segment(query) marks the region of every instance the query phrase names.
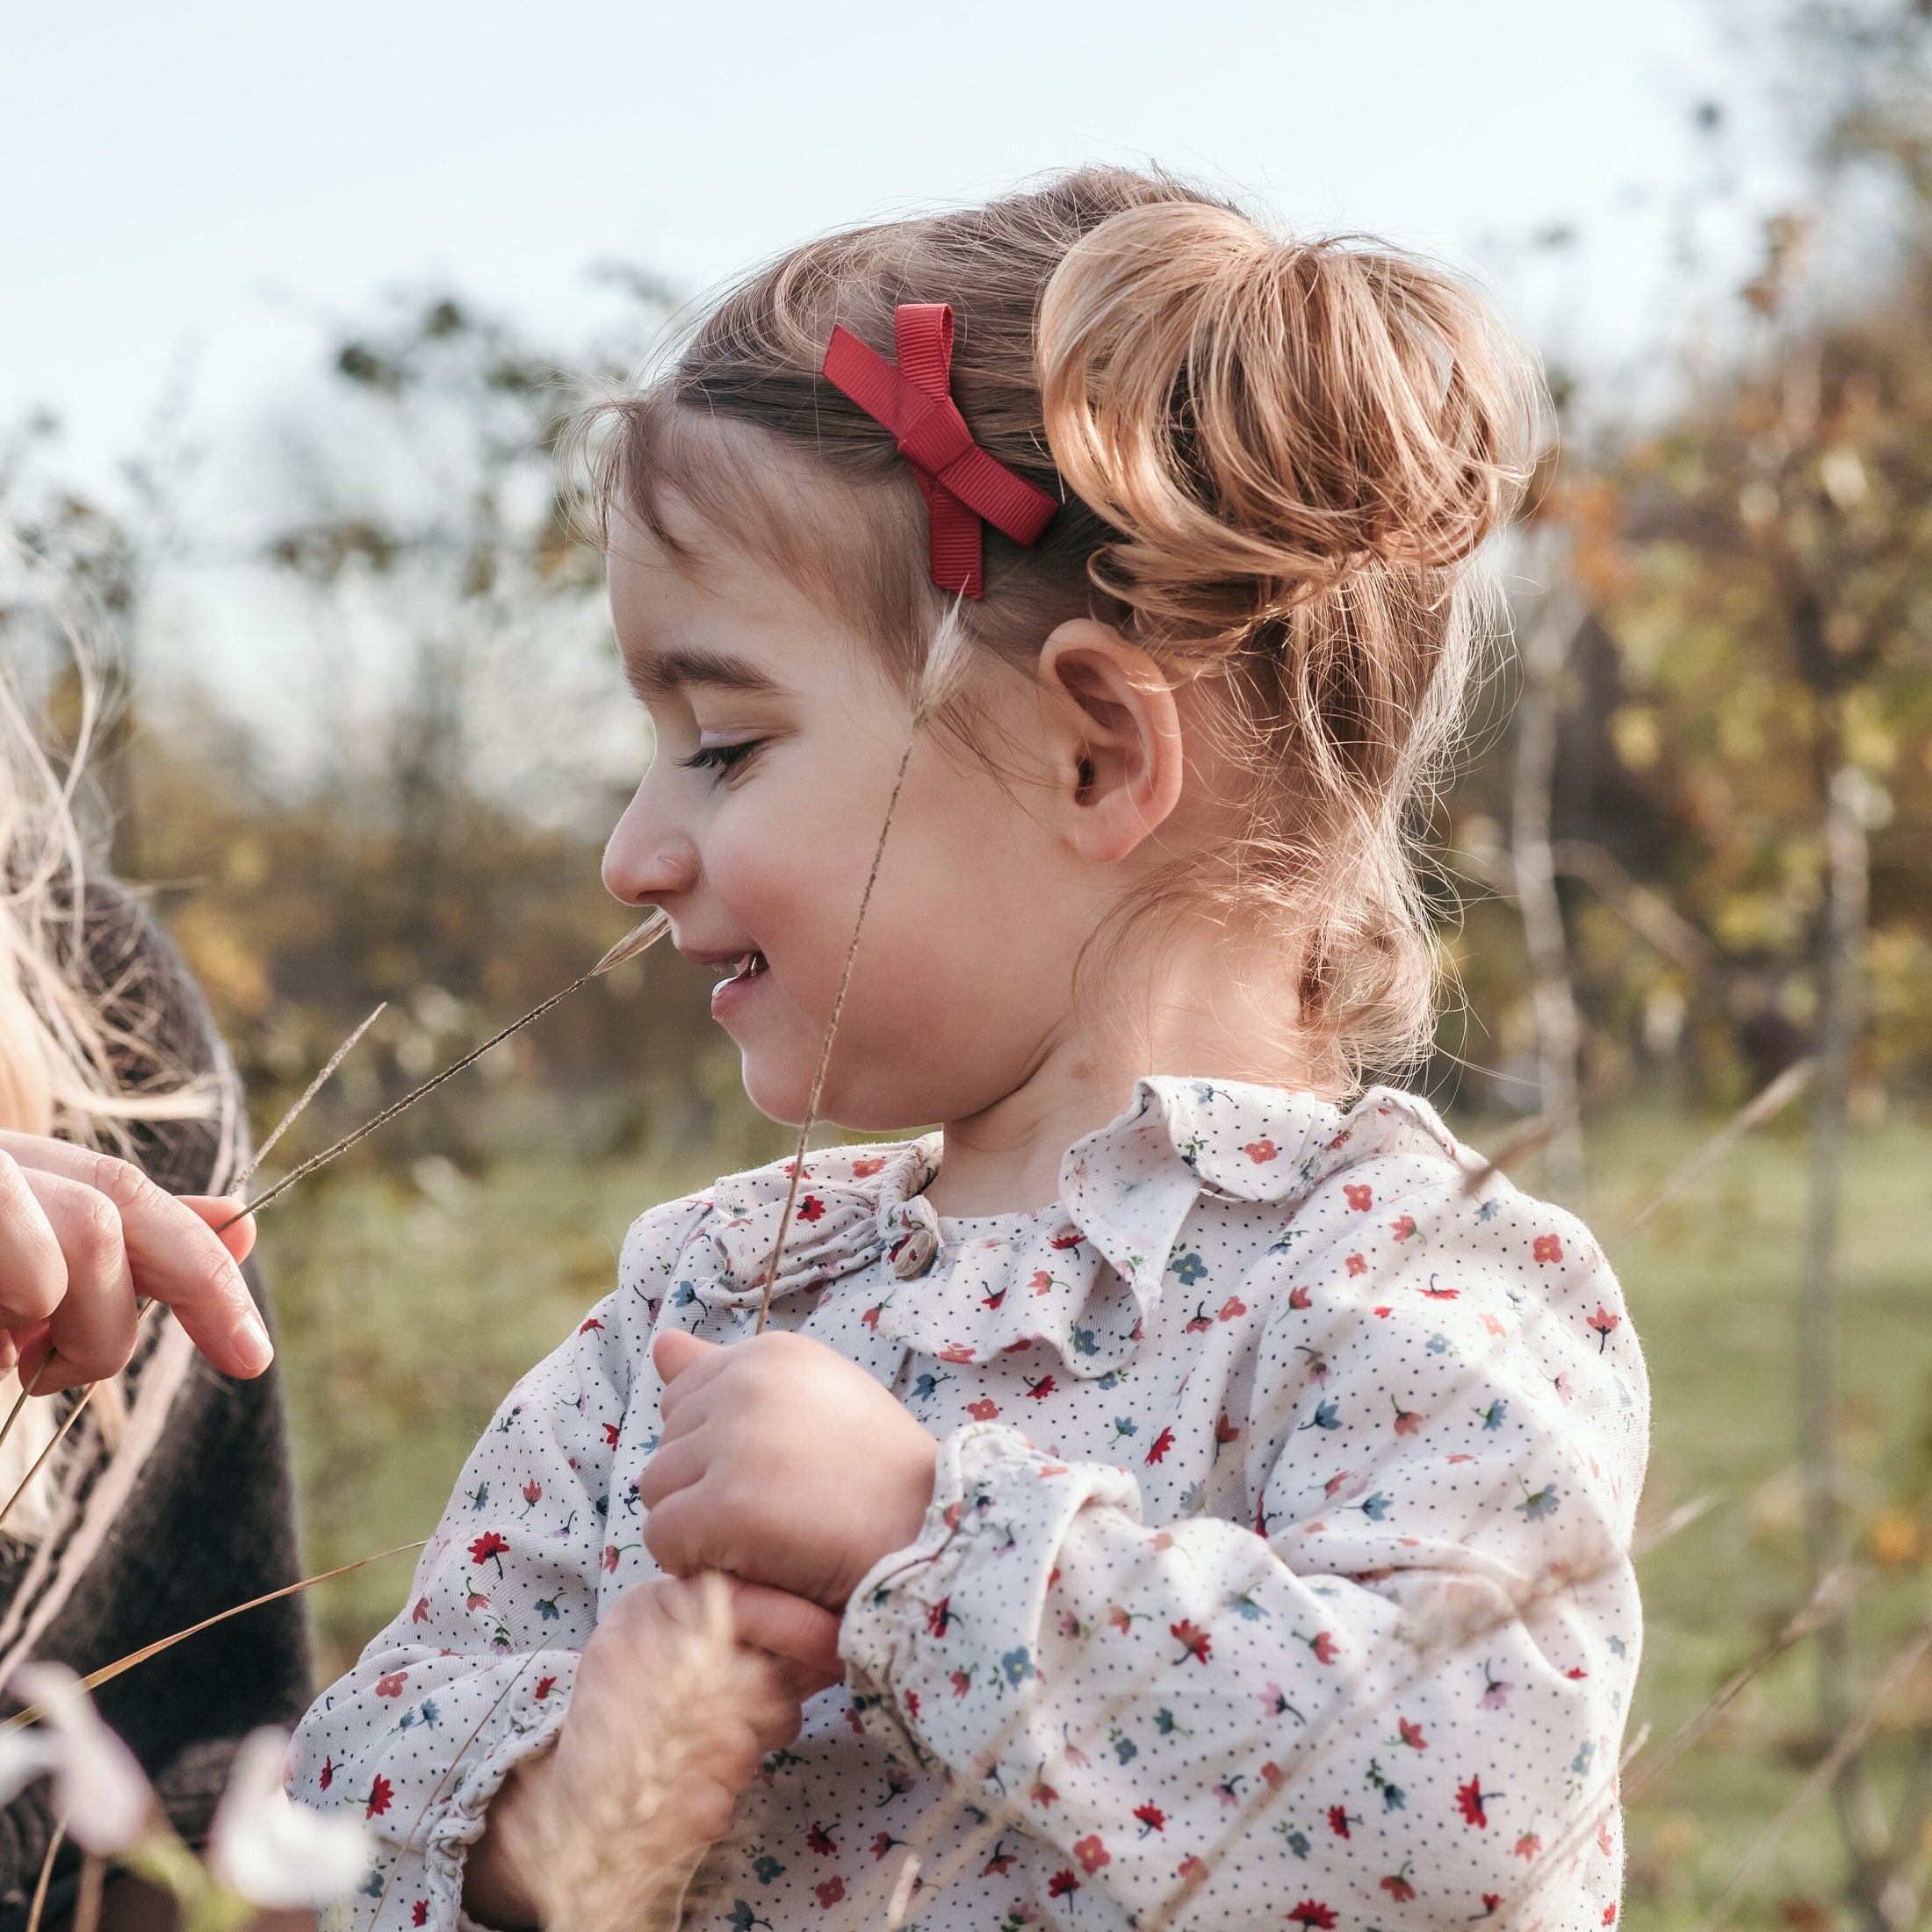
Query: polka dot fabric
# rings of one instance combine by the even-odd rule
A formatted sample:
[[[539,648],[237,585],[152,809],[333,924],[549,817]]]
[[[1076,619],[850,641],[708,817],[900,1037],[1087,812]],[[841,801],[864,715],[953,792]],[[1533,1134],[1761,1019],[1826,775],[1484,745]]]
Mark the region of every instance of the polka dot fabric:
[[[1602,1928],[1614,1921],[1623,1860],[1614,1770],[1639,1652],[1640,1610],[1627,1550],[1647,1441],[1646,1373],[1614,1278],[1581,1222],[1490,1175],[1420,1099],[1376,1087],[1344,1113],[1308,1096],[1221,1082],[1148,1079],[1121,1118],[1068,1152],[1058,1205],[1036,1213],[946,1221],[924,1199],[942,1151],[937,1138],[811,1156],[773,1318],[863,1366],[941,1440],[938,1482],[920,1538],[881,1562],[851,1600],[840,1635],[848,1682],[813,1700],[800,1740],[766,1761],[686,1922],[732,1932],[879,1922],[897,1885],[927,1932],[1293,1923],[1321,1932],[1458,1926],[1494,1915],[1527,1928]],[[463,1857],[506,1770],[550,1741],[567,1706],[577,1647],[616,1596],[652,1574],[636,1485],[660,1427],[651,1337],[671,1325],[727,1343],[751,1332],[789,1171],[781,1164],[645,1215],[625,1242],[617,1291],[510,1394],[470,1461],[400,1614],[305,1719],[292,1777],[297,1796],[364,1815],[384,1849],[358,1900],[364,1923],[458,1925]]]

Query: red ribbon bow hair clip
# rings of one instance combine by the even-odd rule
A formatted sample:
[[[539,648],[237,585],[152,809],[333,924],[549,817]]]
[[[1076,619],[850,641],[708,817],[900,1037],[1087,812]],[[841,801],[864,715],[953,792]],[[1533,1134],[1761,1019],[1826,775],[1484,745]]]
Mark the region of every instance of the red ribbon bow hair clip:
[[[834,326],[821,371],[825,378],[894,435],[898,453],[907,461],[928,507],[931,577],[937,587],[977,600],[984,596],[981,519],[1025,547],[1037,542],[1059,505],[978,445],[949,393],[954,329],[950,304],[898,304],[895,314],[896,367],[841,327]]]

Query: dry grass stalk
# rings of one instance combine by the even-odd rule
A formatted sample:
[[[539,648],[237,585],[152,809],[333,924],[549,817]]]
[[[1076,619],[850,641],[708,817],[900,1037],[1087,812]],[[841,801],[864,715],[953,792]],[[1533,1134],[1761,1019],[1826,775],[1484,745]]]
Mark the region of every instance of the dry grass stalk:
[[[141,1647],[96,1669],[81,1679],[81,1687],[88,1692],[195,1635],[256,1608],[305,1591],[321,1583],[353,1572],[395,1554],[422,1549],[429,1539],[422,1538],[312,1575],[241,1603]],[[23,1727],[44,1715],[37,1706],[30,1705],[0,1724],[0,1730]]]
[[[655,908],[641,924],[605,954],[591,969],[382,1110],[357,1128],[299,1164],[263,1193],[238,1207],[236,1213],[214,1231],[222,1232],[249,1215],[259,1212],[303,1179],[327,1165],[591,982],[641,955],[670,930],[669,917]]]
[[[72,1921],[72,1932],[97,1932],[105,1884],[105,1863],[99,1856],[90,1853],[84,1856],[82,1866],[76,1904]]]
[[[1637,1232],[1666,1204],[1686,1190],[1746,1134],[1772,1117],[1802,1092],[1812,1076],[1814,1062],[1807,1056],[1785,1069],[1740,1109],[1722,1128],[1695,1150],[1669,1178],[1649,1201],[1623,1223],[1611,1238],[1619,1241]]]
[[[228,1192],[240,1194],[286,1132],[298,1121],[350,1053],[386,1009],[387,1001],[382,1002],[345,1038],[233,1180]]]
[[[688,1888],[715,1840],[692,1810],[715,1794],[715,1767],[742,1753],[747,1710],[763,1700],[762,1669],[735,1641],[728,1588],[722,1576],[709,1573],[677,1601],[672,1639],[658,1669],[633,1699],[631,1736],[600,1762],[560,1761],[552,1770],[540,1805],[506,1807],[501,1821],[512,1857],[536,1885],[544,1925],[573,1932],[672,1932],[681,1920]]]
[[[792,1220],[812,1131],[817,1123],[832,1052],[847,994],[860,940],[919,734],[949,698],[963,670],[967,645],[957,599],[935,634],[913,696],[906,739],[884,811],[850,935],[800,1128],[778,1229],[765,1273],[761,1300],[754,1331],[761,1333],[768,1318],[783,1249]]]
[[[1530,1153],[1544,1147],[1575,1124],[1581,1103],[1575,1103],[1549,1113],[1538,1115],[1505,1138],[1501,1146],[1486,1159],[1485,1164],[1465,1178],[1461,1191],[1465,1196],[1473,1194],[1498,1174],[1505,1171]]]
[[[39,1932],[45,1907],[55,1861],[66,1835],[65,1817],[56,1821],[39,1874],[31,1901],[25,1932]]]

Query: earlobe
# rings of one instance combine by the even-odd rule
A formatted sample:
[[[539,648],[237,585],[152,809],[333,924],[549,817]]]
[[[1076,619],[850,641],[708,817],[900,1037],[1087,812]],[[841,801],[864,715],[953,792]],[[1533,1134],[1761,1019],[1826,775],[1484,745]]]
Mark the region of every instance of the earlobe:
[[[1068,840],[1081,856],[1103,864],[1124,860],[1167,819],[1179,802],[1185,769],[1179,712],[1171,685],[1153,657],[1111,628],[1088,618],[1061,624],[1045,641],[1039,664],[1040,679],[1056,703],[1054,761],[1063,774]]]

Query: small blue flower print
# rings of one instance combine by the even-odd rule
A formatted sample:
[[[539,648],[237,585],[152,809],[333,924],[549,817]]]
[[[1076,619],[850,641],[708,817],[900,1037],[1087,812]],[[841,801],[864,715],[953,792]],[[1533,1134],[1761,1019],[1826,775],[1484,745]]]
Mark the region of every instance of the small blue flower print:
[[[1197,1252],[1188,1251],[1179,1256],[1170,1263],[1171,1271],[1176,1273],[1183,1283],[1190,1286],[1205,1277],[1208,1272],[1205,1263]]]
[[[1154,1719],[1157,1732],[1163,1736],[1191,1734],[1178,1724],[1171,1710],[1163,1706],[1155,1714]]]
[[[560,1611],[559,1604],[561,1594],[561,1590],[547,1599],[537,1599],[536,1605],[542,1621],[560,1620]]]
[[[1380,1523],[1385,1519],[1393,1500],[1383,1492],[1376,1491],[1363,1501],[1359,1506],[1366,1517],[1373,1522]]]
[[[1120,1763],[1124,1765],[1133,1761],[1138,1755],[1138,1748],[1132,1739],[1118,1729],[1109,1733],[1109,1741]]]
[[[1244,1621],[1257,1621],[1266,1618],[1269,1614],[1265,1606],[1256,1602],[1251,1590],[1242,1594],[1235,1599],[1231,1606]]]
[[[1283,1837],[1287,1847],[1297,1858],[1304,1860],[1309,1856],[1310,1842],[1305,1833],[1293,1827],[1286,1821],[1282,1821],[1274,1827]]]
[[[753,1927],[764,1926],[768,1928],[770,1922],[756,1916],[748,1902],[741,1899],[734,1900],[728,1921],[734,1932],[751,1932]]]
[[[781,1861],[767,1851],[756,1856],[752,1863],[753,1872],[762,1884],[769,1885],[787,1869]]]
[[[911,1393],[912,1399],[921,1401],[929,1400],[942,1383],[953,1380],[950,1376],[927,1372],[917,1376]]]
[[[1560,1494],[1555,1484],[1552,1482],[1527,1495],[1524,1503],[1517,1506],[1529,1521],[1536,1521],[1554,1516],[1557,1511]]]
[[[1486,1408],[1478,1409],[1476,1413],[1481,1417],[1483,1429],[1488,1432],[1492,1432],[1499,1429],[1507,1414],[1508,1402],[1501,1398],[1495,1398]]]
[[[1405,1793],[1402,1788],[1392,1784],[1385,1784],[1382,1793],[1386,1811],[1402,1810],[1405,1805]]]
[[[1330,1397],[1317,1405],[1312,1422],[1300,1425],[1304,1430],[1311,1427],[1330,1431],[1340,1427],[1337,1399]]]
[[[1448,1352],[1450,1344],[1447,1337],[1438,1331],[1432,1334],[1427,1338],[1424,1346],[1431,1354],[1442,1355]]]
[[[1486,1223],[1492,1220],[1500,1210],[1500,1201],[1492,1199],[1484,1200],[1479,1208],[1476,1217],[1479,1222]]]
[[[440,1711],[434,1699],[425,1698],[420,1707],[421,1719],[427,1728],[435,1729],[440,1719]]]
[[[1575,1775],[1580,1777],[1587,1775],[1593,1762],[1595,1748],[1594,1741],[1585,1740],[1581,1745],[1572,1762],[1570,1769]]]
[[[472,1510],[479,1511],[486,1508],[488,1501],[489,1483],[486,1481],[479,1483],[477,1489],[472,1492],[467,1492]]]
[[[1075,1352],[1085,1355],[1092,1356],[1099,1352],[1094,1330],[1074,1327],[1071,1331],[1071,1340]]]
[[[697,1295],[695,1285],[688,1281],[681,1281],[677,1284],[671,1299],[673,1307],[681,1308],[690,1306],[697,1301]]]
[[[1009,1684],[1016,1688],[1025,1681],[1034,1676],[1034,1666],[1027,1649],[1022,1647],[1008,1651],[1000,1657],[1000,1668]]]

